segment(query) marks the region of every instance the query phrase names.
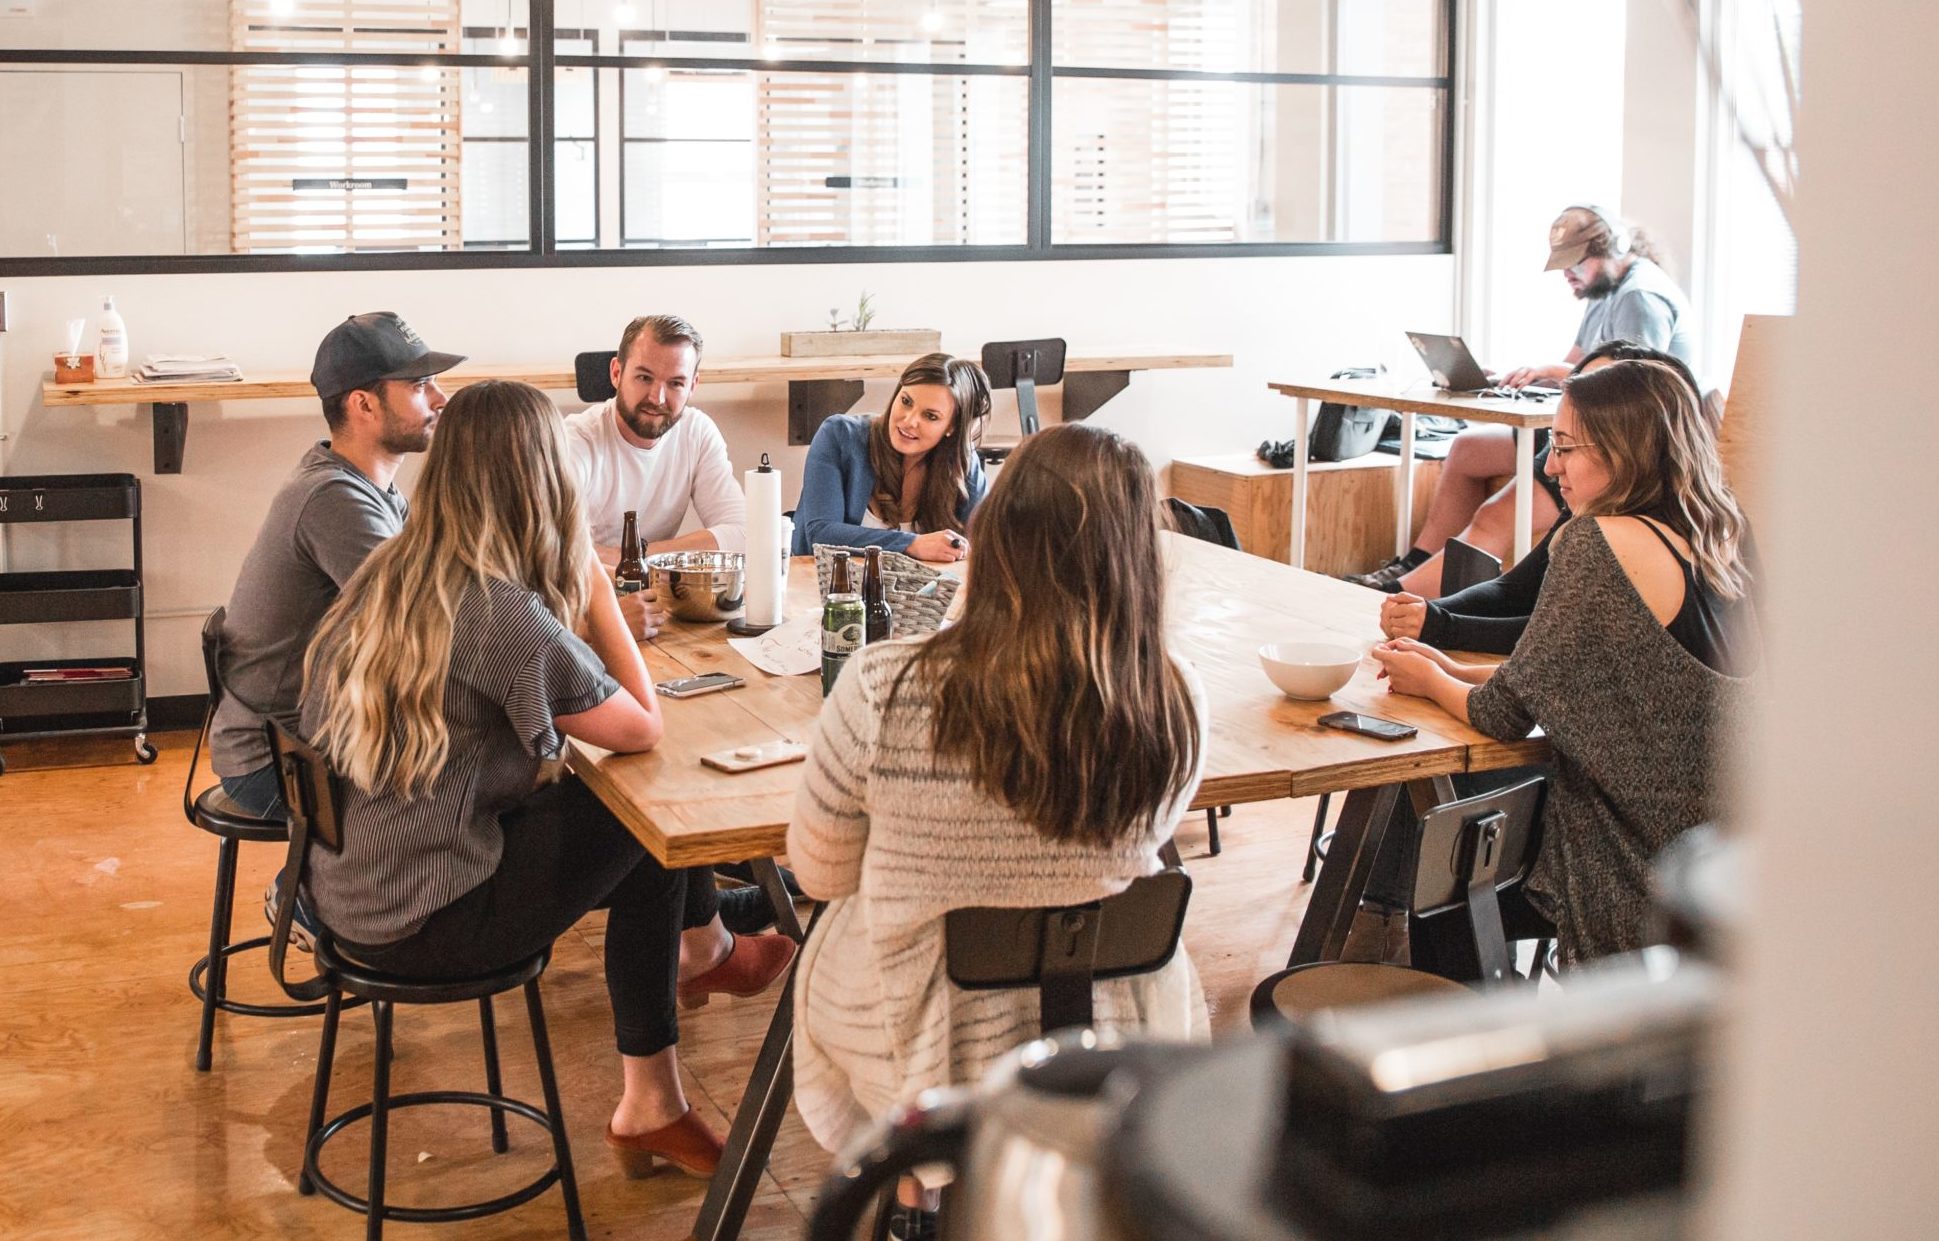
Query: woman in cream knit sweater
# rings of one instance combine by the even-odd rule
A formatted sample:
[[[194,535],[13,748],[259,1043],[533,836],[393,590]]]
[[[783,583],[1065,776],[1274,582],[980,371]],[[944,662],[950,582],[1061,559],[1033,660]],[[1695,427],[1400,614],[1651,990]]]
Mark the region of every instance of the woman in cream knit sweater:
[[[974,520],[975,563],[960,623],[931,637],[865,648],[850,660],[821,714],[788,836],[788,852],[804,891],[830,903],[804,949],[796,989],[796,1102],[813,1135],[836,1150],[862,1125],[930,1087],[972,1082],[999,1056],[1039,1034],[1035,990],[964,992],[945,977],[943,922],[947,910],[967,906],[1053,907],[1099,899],[1160,868],[1158,853],[1198,785],[1209,724],[1197,674],[1165,652],[1158,508],[1149,464],[1137,448],[1111,431],[1068,423],[1029,438],[1010,459]],[[1168,1037],[1203,1037],[1207,1021],[1198,978],[1183,950],[1155,974],[1096,984],[1097,1023]]]

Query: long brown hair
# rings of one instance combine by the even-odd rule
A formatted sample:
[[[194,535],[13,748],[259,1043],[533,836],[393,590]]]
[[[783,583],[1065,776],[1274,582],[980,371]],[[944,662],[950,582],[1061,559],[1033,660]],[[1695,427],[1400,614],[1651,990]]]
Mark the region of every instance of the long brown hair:
[[[1724,479],[1715,434],[1693,387],[1679,370],[1656,360],[1622,360],[1569,378],[1563,386],[1587,442],[1604,456],[1611,480],[1603,492],[1578,510],[1581,516],[1620,515],[1651,517],[1664,523],[1689,542],[1695,572],[1726,600],[1743,597],[1749,580],[1740,551],[1746,523]]]
[[[1154,818],[1184,792],[1198,766],[1199,727],[1187,685],[1166,651],[1163,565],[1160,557],[1158,504],[1150,464],[1137,447],[1110,430],[1077,422],[1044,429],[1017,448],[974,517],[975,560],[962,618],[921,645],[904,674],[925,667],[937,682],[932,741],[936,754],[965,760],[977,785],[1051,840],[1108,845],[1150,827]]]
[[[921,356],[904,369],[886,412],[871,422],[868,441],[869,463],[876,482],[869,506],[892,528],[913,520],[925,532],[966,529],[957,514],[961,502],[968,497],[968,478],[975,460],[975,443],[990,412],[990,387],[978,363],[939,352]],[[940,443],[926,454],[927,472],[913,514],[901,512],[901,488],[906,458],[893,447],[890,438],[890,416],[904,387],[931,384],[944,386],[950,391],[954,405],[954,422]]]
[[[444,408],[402,532],[372,553],[325,615],[305,657],[305,692],[320,694],[325,709],[316,740],[339,771],[366,792],[393,792],[409,797],[427,790],[450,755],[444,704],[456,611],[468,589],[496,578],[537,593],[553,615],[570,628],[585,611],[592,553],[555,406],[540,390],[516,381],[487,381],[460,389]]]

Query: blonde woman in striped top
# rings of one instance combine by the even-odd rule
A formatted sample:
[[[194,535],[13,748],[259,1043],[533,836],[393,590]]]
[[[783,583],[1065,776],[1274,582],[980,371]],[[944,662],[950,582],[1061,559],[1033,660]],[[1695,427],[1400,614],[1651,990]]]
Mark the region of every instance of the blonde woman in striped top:
[[[675,1000],[694,1003],[713,990],[749,995],[775,980],[794,955],[785,935],[731,937],[720,925],[709,871],[666,871],[577,778],[540,786],[542,765],[561,756],[567,736],[623,753],[650,749],[662,736],[661,713],[643,663],[597,561],[566,457],[558,412],[540,391],[519,382],[487,382],[465,388],[446,404],[404,529],[367,559],[322,622],[307,658],[302,725],[349,783],[343,851],[313,853],[307,896],[319,920],[358,960],[408,977],[463,977],[497,970],[542,951],[593,908],[608,909],[603,957],[624,1086],[606,1135],[628,1173],[640,1174],[662,1159],[697,1177],[713,1174],[721,1144],[688,1106],[677,1073]]]
[[[805,891],[830,903],[805,947],[797,981],[796,1099],[808,1127],[821,1144],[836,1150],[862,1125],[927,1088],[974,1081],[996,1058],[1039,1033],[1034,990],[961,992],[945,976],[943,918],[953,907],[1052,907],[1101,898],[1160,868],[1158,853],[1198,786],[1209,722],[1197,674],[1167,654],[1157,498],[1149,462],[1115,432],[1071,423],[1032,436],[1012,456],[973,520],[973,575],[959,623],[931,637],[866,647],[849,662],[821,714],[788,836],[788,854]],[[1197,976],[1182,950],[1155,974],[1096,984],[1097,1023],[1181,1038],[1203,1035],[1206,1015]]]

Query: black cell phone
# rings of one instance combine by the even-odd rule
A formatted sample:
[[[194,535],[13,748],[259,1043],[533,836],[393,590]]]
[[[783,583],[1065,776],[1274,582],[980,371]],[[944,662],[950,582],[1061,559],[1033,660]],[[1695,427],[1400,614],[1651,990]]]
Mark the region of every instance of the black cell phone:
[[[741,677],[721,672],[712,672],[704,674],[676,679],[658,683],[657,688],[662,695],[671,698],[683,698],[738,687],[744,683]]]
[[[1318,719],[1319,724],[1386,740],[1400,740],[1417,736],[1418,730],[1415,726],[1374,716],[1340,710],[1323,716]]]

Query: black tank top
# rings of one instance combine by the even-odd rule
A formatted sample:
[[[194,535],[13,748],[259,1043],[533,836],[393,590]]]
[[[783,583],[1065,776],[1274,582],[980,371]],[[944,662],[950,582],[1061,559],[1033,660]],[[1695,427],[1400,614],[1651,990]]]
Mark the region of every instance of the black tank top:
[[[1736,674],[1740,653],[1733,630],[1738,601],[1721,598],[1695,571],[1693,566],[1657,524],[1657,519],[1643,518],[1643,523],[1664,545],[1678,564],[1684,580],[1684,599],[1677,613],[1664,628],[1687,652],[1713,670],[1729,675]]]

